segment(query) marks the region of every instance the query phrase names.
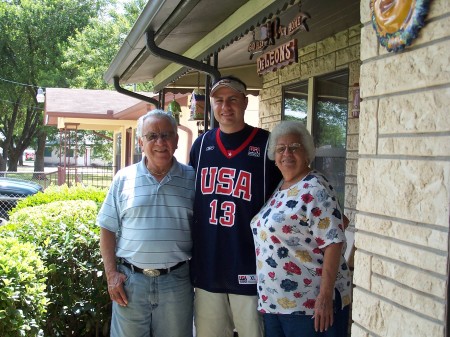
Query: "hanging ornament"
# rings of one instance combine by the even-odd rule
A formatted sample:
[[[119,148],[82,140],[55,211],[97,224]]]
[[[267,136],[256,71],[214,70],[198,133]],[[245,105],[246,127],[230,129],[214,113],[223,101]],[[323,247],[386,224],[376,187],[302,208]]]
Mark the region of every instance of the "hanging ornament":
[[[200,89],[194,89],[192,93],[190,104],[190,109],[191,113],[190,120],[202,120],[204,119],[205,97],[204,91]]]
[[[200,72],[198,72],[197,75],[197,89],[194,89],[192,93],[190,104],[190,109],[191,113],[189,121],[198,120],[204,120],[205,100],[205,93],[204,91],[200,89]]]
[[[180,104],[175,100],[175,96],[174,94],[174,98],[168,105],[168,111],[175,119],[177,123],[177,125],[180,125],[180,114],[182,110]]]

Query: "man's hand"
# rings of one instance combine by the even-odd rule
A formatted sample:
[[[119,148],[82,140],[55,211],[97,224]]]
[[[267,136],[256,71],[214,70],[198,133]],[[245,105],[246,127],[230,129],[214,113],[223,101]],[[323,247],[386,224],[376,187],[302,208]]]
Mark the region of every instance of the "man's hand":
[[[108,290],[110,297],[112,301],[116,301],[120,305],[125,307],[128,303],[128,302],[123,286],[127,276],[117,271],[112,271],[107,276]]]

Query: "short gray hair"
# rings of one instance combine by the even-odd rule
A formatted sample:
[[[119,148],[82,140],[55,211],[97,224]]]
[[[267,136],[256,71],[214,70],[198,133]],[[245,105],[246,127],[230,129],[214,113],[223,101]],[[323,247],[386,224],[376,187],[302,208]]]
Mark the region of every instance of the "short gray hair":
[[[315,158],[315,147],[313,138],[305,126],[303,122],[297,121],[282,121],[277,125],[275,126],[271,133],[269,138],[268,155],[269,159],[274,160],[275,156],[275,147],[277,143],[279,137],[287,135],[293,135],[298,136],[299,141],[303,147],[307,157],[309,165]]]
[[[164,118],[168,120],[171,124],[175,133],[176,134],[177,134],[178,128],[177,123],[175,119],[171,114],[164,111],[160,109],[155,109],[148,112],[144,115],[139,118],[138,121],[136,133],[137,138],[138,137],[142,137],[142,131],[145,120],[151,117],[162,118]]]

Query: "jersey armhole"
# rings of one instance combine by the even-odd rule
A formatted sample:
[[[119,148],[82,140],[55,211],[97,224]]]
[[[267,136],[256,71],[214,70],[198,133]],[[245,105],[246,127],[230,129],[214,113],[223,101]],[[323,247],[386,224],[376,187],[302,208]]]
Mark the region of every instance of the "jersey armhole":
[[[199,153],[196,168],[195,181],[197,181],[198,172],[200,164],[200,163],[202,152],[203,143],[205,135],[211,131],[207,131],[201,135],[201,141],[199,149]]]

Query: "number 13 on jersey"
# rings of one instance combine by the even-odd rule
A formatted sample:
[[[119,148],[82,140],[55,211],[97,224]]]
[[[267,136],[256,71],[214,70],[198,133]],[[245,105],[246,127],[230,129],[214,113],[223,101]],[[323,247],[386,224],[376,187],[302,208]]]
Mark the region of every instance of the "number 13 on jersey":
[[[214,199],[210,204],[211,214],[209,220],[210,223],[216,225],[219,223],[220,225],[228,227],[232,227],[234,225],[235,217],[235,212],[236,206],[234,202],[230,201],[225,201],[221,203],[220,207],[220,211],[223,211],[223,215],[217,218],[217,211],[218,200]]]

